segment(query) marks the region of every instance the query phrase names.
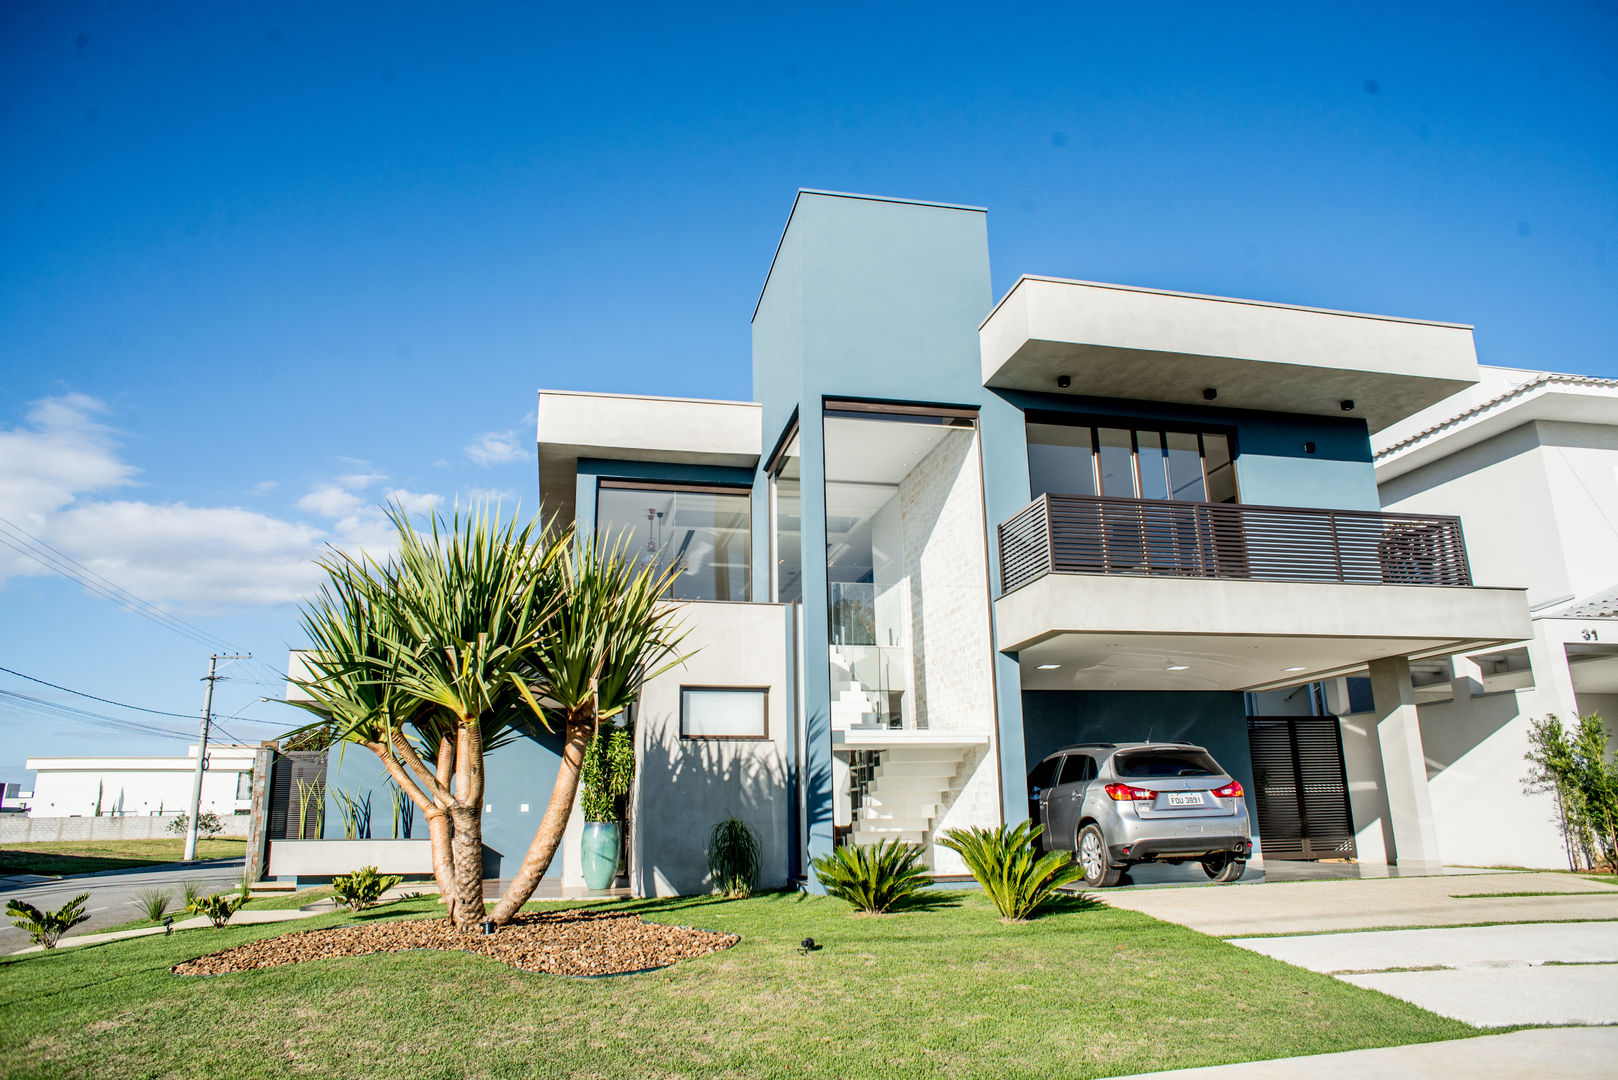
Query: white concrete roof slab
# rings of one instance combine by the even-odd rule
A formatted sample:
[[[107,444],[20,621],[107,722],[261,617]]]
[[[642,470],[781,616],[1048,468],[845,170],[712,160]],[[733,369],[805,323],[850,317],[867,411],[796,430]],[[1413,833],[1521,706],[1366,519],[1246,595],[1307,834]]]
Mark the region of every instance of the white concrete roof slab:
[[[1231,943],[1297,966],[1324,973],[1362,973],[1399,968],[1485,968],[1537,966],[1545,964],[1618,963],[1618,922],[1564,922],[1345,933],[1273,938],[1235,938]],[[1618,889],[1612,889],[1612,915],[1618,919]]]
[[[1204,405],[1204,388],[1216,389],[1218,406],[1364,419],[1375,433],[1471,385],[1478,376],[1472,329],[1467,326],[1027,275],[1018,281],[979,328],[984,384],[996,388]],[[1071,376],[1071,387],[1061,391],[1055,382],[1060,375]],[[1340,408],[1344,399],[1355,402],[1351,413]]]
[[[1409,1080],[1514,1080],[1530,1076],[1546,1080],[1582,1080],[1611,1074],[1613,1061],[1618,1055],[1618,1028],[1554,1028],[1530,1030],[1466,1039],[1170,1071],[1148,1074],[1166,1080],[1362,1080],[1366,1077],[1397,1077]]]
[[[1594,965],[1495,969],[1394,972],[1342,976],[1344,981],[1388,994],[1439,1014],[1484,1028],[1528,1024],[1618,1024],[1618,966]],[[1611,1075],[1611,1062],[1600,1075]]]
[[[1502,588],[1372,585],[1049,573],[994,601],[997,648],[1020,657],[1024,689],[1069,689],[1252,690],[1291,685],[1359,670],[1371,660],[1389,656],[1432,657],[1476,650],[1531,636],[1529,615],[1523,590]]]
[[[572,521],[577,465],[579,458],[709,465],[753,468],[762,454],[762,407],[758,403],[542,390],[539,394],[537,413],[538,462],[543,513]]]

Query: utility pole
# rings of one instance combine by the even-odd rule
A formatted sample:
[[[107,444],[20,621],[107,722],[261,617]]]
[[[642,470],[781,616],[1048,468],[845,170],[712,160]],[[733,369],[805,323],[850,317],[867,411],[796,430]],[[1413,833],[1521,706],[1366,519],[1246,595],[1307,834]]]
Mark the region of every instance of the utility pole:
[[[231,655],[211,654],[209,673],[204,679],[206,683],[205,701],[200,730],[197,762],[194,773],[192,798],[182,862],[191,862],[195,860],[198,834],[198,819],[201,807],[201,797],[211,719],[211,707],[214,685],[221,676],[217,675],[217,665],[220,660],[232,661],[252,658],[251,654]]]

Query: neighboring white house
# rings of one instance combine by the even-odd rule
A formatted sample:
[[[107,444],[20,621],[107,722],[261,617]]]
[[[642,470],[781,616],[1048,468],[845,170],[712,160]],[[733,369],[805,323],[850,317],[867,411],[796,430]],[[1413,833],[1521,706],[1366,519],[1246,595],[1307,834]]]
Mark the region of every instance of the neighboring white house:
[[[160,814],[189,813],[199,746],[191,744],[185,757],[47,757],[27,759],[26,768],[36,771],[33,794],[24,802],[30,817],[146,816]],[[232,744],[210,744],[203,778],[201,808],[225,817],[248,812],[251,806],[251,775],[256,747]]]
[[[1460,516],[1475,584],[1527,586],[1534,635],[1510,647],[1412,666],[1440,848],[1449,863],[1566,866],[1550,795],[1526,798],[1521,791],[1529,720],[1553,713],[1565,720],[1598,711],[1611,728],[1618,724],[1618,380],[1495,367],[1479,367],[1479,383],[1373,436],[1377,482],[1385,510]]]

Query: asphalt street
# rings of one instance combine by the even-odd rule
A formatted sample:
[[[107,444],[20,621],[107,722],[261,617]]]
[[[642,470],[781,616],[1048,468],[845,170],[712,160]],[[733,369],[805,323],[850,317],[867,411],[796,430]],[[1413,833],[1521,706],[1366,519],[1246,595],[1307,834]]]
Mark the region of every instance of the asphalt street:
[[[244,867],[243,859],[209,861],[192,865],[170,864],[148,868],[112,871],[54,879],[0,878],[0,905],[18,898],[43,909],[57,909],[82,892],[91,894],[85,908],[92,918],[72,930],[69,936],[97,932],[142,916],[144,912],[134,903],[136,893],[155,888],[166,888],[175,895],[170,911],[183,906],[182,883],[188,880],[201,882],[205,892],[219,892],[236,884]],[[30,944],[27,932],[14,928],[8,918],[0,928],[0,954],[9,954]]]

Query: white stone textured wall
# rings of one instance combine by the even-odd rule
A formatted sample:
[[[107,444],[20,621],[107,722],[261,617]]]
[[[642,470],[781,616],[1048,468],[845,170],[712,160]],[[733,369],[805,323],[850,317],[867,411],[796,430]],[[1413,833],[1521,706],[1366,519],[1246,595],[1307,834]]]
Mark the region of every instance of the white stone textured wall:
[[[991,734],[995,731],[983,514],[976,435],[972,430],[952,430],[910,472],[899,486],[906,564],[911,582],[912,662],[916,725],[934,731]]]

